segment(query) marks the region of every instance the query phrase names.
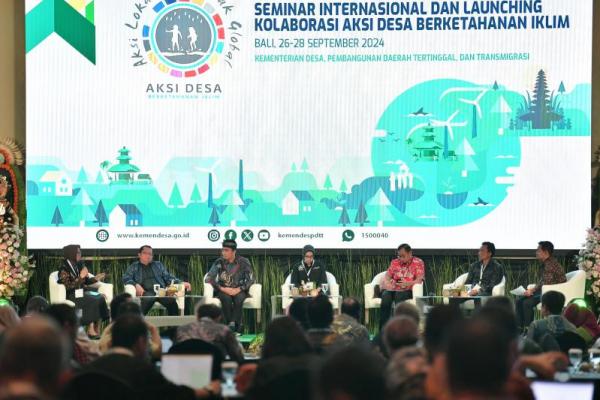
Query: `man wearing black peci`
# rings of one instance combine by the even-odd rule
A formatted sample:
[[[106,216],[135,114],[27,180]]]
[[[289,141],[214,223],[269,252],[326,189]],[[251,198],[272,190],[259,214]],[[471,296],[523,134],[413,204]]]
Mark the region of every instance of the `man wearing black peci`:
[[[242,307],[245,299],[249,296],[248,292],[254,281],[252,268],[248,259],[241,256],[237,255],[237,243],[233,240],[225,240],[222,245],[221,256],[214,262],[207,275],[205,282],[213,286],[216,296],[221,302],[224,318],[224,323],[230,325],[235,322],[235,329],[238,333],[242,331],[241,323],[242,311]]]

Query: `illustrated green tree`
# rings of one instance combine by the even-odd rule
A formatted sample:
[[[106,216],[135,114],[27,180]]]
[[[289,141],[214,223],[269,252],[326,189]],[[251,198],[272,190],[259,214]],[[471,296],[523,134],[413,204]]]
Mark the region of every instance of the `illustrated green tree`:
[[[216,206],[212,206],[212,211],[208,222],[213,226],[220,224],[220,221],[218,211]]]
[[[499,86],[496,80],[493,85],[493,90],[495,91],[499,89]]]
[[[333,186],[330,177],[328,173],[326,176],[326,178],[324,184],[324,189],[329,190],[331,190]]]
[[[168,206],[171,207],[181,207],[183,206],[183,202],[182,197],[180,191],[176,182],[175,182],[172,189],[168,202]]]
[[[79,183],[86,183],[88,182],[88,178],[87,174],[82,166],[79,171],[78,176],[76,182]]]
[[[456,155],[462,156],[463,166],[461,173],[461,177],[467,177],[470,171],[475,171],[479,170],[479,169],[473,159],[473,156],[476,154],[469,142],[465,137],[462,142],[459,146],[456,151]]]
[[[201,197],[197,184],[194,184],[194,185],[190,198],[190,203],[201,203],[202,200]]]
[[[365,223],[369,222],[368,219],[368,215],[363,202],[361,201],[358,208],[356,216],[354,222],[359,224],[362,227]]]
[[[342,210],[338,223],[339,224],[343,225],[344,227],[349,224],[351,223],[347,210],[346,206],[343,206]]]
[[[564,94],[566,91],[564,84],[564,83],[565,82],[561,81],[559,86],[558,91],[560,94]]]
[[[347,186],[345,180],[342,180],[340,186],[339,191],[343,193],[345,193],[347,190]]]
[[[62,224],[63,224],[63,219],[60,210],[58,206],[56,206],[54,212],[51,222],[51,224],[55,225],[57,227]]]
[[[101,199],[96,210],[95,215],[96,221],[100,227],[109,222],[102,200]]]
[[[231,226],[235,226],[237,222],[242,221],[247,221],[247,217],[241,207],[245,205],[243,201],[236,191],[228,191],[223,199],[221,203],[226,206],[221,215],[224,221],[229,221]]]
[[[300,166],[301,171],[306,172],[307,172],[309,168],[308,164],[306,160],[306,158],[304,158],[302,162],[301,167]]]
[[[73,210],[73,214],[79,221],[81,226],[85,225],[85,222],[90,221],[95,221],[95,216],[93,211],[91,207],[95,204],[94,203],[85,189],[81,188],[71,203]]]
[[[291,171],[294,172],[298,171],[297,170],[296,164],[294,163],[292,163],[291,167]]]
[[[384,221],[393,221],[394,217],[389,209],[392,205],[390,201],[381,188],[380,187],[372,198],[368,200],[367,205],[370,210],[370,215],[372,220],[377,221],[377,226],[383,226]]]
[[[99,171],[96,178],[95,182],[98,184],[104,184],[105,182],[104,176],[103,175],[101,171]]]

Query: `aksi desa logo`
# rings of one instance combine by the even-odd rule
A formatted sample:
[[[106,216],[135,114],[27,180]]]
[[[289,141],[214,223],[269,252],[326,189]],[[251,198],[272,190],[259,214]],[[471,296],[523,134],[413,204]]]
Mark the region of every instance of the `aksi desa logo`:
[[[187,78],[199,76],[214,68],[223,58],[230,68],[231,62],[239,48],[241,23],[233,21],[225,25],[224,16],[232,12],[235,7],[224,0],[218,0],[218,7],[205,0],[161,0],[152,5],[150,0],[146,0],[143,5],[136,1],[133,22],[126,22],[125,26],[136,31],[136,37],[130,39],[130,47],[134,49],[131,57],[135,61],[133,66],[140,66],[149,63],[153,64],[162,72],[177,78]]]

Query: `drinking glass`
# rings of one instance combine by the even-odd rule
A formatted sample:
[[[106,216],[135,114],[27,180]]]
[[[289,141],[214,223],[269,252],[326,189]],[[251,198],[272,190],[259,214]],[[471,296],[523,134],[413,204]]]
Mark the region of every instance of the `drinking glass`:
[[[237,362],[231,361],[226,361],[222,363],[222,371],[223,377],[225,381],[225,385],[231,388],[234,386],[234,378],[236,374],[238,366]]]
[[[589,356],[589,360],[592,365],[593,365],[595,371],[596,370],[597,370],[600,363],[600,349],[596,348],[592,348],[588,350]]]
[[[573,349],[569,349],[568,353],[569,359],[574,368],[575,371],[577,371],[581,362],[582,362],[583,353],[581,349],[575,348],[571,348]]]

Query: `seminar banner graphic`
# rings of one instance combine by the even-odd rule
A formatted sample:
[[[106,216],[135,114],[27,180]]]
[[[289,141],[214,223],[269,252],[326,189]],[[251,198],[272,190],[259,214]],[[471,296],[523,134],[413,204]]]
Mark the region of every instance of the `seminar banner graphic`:
[[[298,248],[310,243],[319,248],[383,248],[407,242],[417,248],[475,248],[486,239],[505,249],[535,248],[538,240],[552,240],[559,249],[579,248],[590,216],[590,180],[592,0],[331,1],[185,0],[26,0],[27,98],[27,223],[29,248],[59,248],[74,241],[86,248],[133,248],[147,243],[159,248],[216,248],[224,238],[235,238],[244,248]]]

